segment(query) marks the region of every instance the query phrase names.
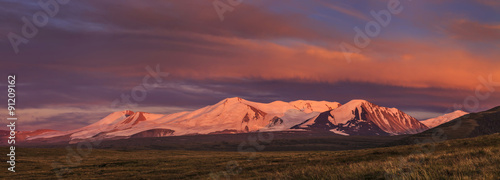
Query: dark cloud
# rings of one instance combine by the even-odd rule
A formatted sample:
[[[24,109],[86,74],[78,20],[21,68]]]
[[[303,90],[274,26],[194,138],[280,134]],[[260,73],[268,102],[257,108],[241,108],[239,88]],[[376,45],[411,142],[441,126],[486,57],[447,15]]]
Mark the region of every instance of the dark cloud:
[[[355,1],[273,1],[247,0],[233,11],[225,13],[225,20],[221,22],[210,1],[115,1],[109,0],[73,1],[60,7],[59,13],[26,44],[20,45],[20,54],[15,54],[7,38],[9,32],[21,34],[22,17],[30,17],[40,9],[37,0],[20,1],[4,0],[0,9],[1,33],[4,38],[0,39],[0,51],[2,55],[1,75],[14,73],[18,75],[19,108],[78,108],[85,112],[71,113],[54,113],[51,117],[37,120],[25,125],[30,128],[55,126],[63,122],[72,128],[93,122],[104,114],[92,115],[92,107],[109,107],[111,102],[141,83],[143,77],[147,75],[146,66],[160,65],[162,70],[171,74],[160,87],[149,91],[145,100],[138,103],[143,107],[178,107],[186,109],[193,109],[216,103],[224,98],[238,96],[252,101],[269,102],[276,100],[290,101],[300,99],[337,101],[343,104],[352,99],[365,99],[383,106],[395,107],[405,110],[418,110],[432,112],[443,112],[454,103],[461,103],[479,83],[476,77],[493,74],[495,80],[499,77],[497,49],[472,51],[470,41],[481,41],[487,46],[495,46],[498,39],[498,12],[483,4],[499,4],[489,0],[482,0],[459,3],[452,1],[412,1],[400,15],[394,16],[391,24],[382,31],[362,53],[354,55],[353,62],[348,64],[338,48],[338,43],[344,41],[351,43],[355,34],[353,26],[363,27],[370,18],[369,10],[380,10],[386,7],[386,1],[359,2]],[[482,110],[495,105],[499,98],[497,93],[480,105]]]
[[[471,41],[485,41],[500,42],[500,23],[496,24],[486,24],[478,22],[462,19],[463,20],[458,20],[451,23],[447,28],[447,32],[454,38]]]

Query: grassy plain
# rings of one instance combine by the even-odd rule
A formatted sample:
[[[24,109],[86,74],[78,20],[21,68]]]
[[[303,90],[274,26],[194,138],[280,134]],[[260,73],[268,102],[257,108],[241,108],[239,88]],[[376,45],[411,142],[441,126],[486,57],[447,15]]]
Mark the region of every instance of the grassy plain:
[[[7,173],[4,169],[0,175],[0,179],[56,179],[58,172],[63,179],[214,179],[319,179],[500,179],[500,134],[495,134],[466,139],[451,140],[435,144],[399,146],[358,150],[336,151],[274,151],[243,154],[238,152],[216,151],[143,150],[134,150],[130,151],[116,150],[94,149],[81,159],[75,158],[69,159],[76,163],[68,164],[68,151],[63,148],[18,148],[17,155],[16,173]],[[59,162],[63,165],[52,166],[54,161]],[[3,163],[2,168],[7,168],[7,163]],[[7,152],[7,148],[2,148],[2,152]]]

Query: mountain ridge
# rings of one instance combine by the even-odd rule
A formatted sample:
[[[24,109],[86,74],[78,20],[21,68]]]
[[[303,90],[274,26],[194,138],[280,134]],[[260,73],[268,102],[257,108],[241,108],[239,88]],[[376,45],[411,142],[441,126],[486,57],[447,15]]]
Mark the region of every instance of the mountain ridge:
[[[196,134],[228,134],[264,131],[329,131],[341,135],[387,135],[414,134],[429,128],[414,118],[395,108],[386,108],[361,99],[354,99],[343,105],[337,102],[305,100],[298,100],[289,102],[275,101],[268,103],[253,102],[237,97],[224,99],[213,105],[206,106],[197,110],[181,112],[170,114],[155,114],[144,112],[134,112],[129,110],[114,112],[95,123],[78,129],[68,131],[48,132],[27,138],[28,140],[47,139],[62,137],[68,137],[72,143],[87,140],[109,139],[153,136],[154,137],[191,135]],[[328,124],[327,126],[319,125],[316,121]]]
[[[440,125],[455,119],[464,115],[470,114],[461,110],[456,110],[456,111],[440,116],[433,118],[428,119],[421,121],[424,124],[430,128],[433,128]]]
[[[410,134],[421,132],[424,130],[428,129],[425,125],[421,124],[418,120],[395,108],[388,108],[379,106],[364,100],[354,99],[336,109],[328,111],[329,113],[325,112],[312,119],[310,119],[299,125],[292,127],[295,129],[328,129],[337,132],[343,132],[343,134],[360,135],[385,135],[389,134],[393,135]]]

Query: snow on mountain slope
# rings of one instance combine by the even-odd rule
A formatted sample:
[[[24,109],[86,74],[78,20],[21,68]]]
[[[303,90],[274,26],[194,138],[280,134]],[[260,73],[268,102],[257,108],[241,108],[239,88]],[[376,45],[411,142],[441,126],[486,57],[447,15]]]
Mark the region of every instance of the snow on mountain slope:
[[[61,136],[70,135],[71,140],[81,140],[85,139],[94,138],[99,135],[104,135],[111,132],[115,132],[128,129],[135,129],[135,126],[141,123],[141,125],[146,124],[150,124],[149,120],[157,119],[165,115],[160,114],[155,114],[140,112],[134,112],[127,110],[112,113],[99,121],[90,125],[77,129],[69,131],[51,132],[41,135],[28,138],[28,140],[36,139],[41,138],[49,138]]]
[[[293,101],[289,103],[285,106],[282,104],[274,104],[277,102],[282,102],[280,101],[276,101],[270,104],[279,105],[276,107],[287,107],[278,112],[285,112],[278,115],[279,116],[275,116],[265,128],[259,129],[262,131],[277,131],[288,130],[295,125],[300,123],[307,119],[313,118],[322,112],[332,110],[337,108],[341,106],[341,104],[337,102],[320,101],[302,100],[296,100],[298,101]]]
[[[164,122],[168,121],[170,123],[159,126],[177,131],[174,135],[197,134],[205,134],[223,131],[249,132],[261,130],[280,117],[281,119],[280,127],[275,127],[275,129],[288,129],[293,125],[289,125],[301,120],[304,116],[309,117],[314,115],[306,115],[314,112],[314,111],[298,109],[294,104],[281,101],[276,101],[269,103],[260,103],[248,101],[240,98],[228,98],[214,105],[206,107],[176,118],[167,120],[163,119],[158,120]],[[329,109],[328,105],[334,107],[340,103],[321,101],[321,102],[307,101],[315,106],[318,111],[323,111]]]
[[[147,125],[149,127],[154,127],[154,123],[150,120],[154,120],[164,116],[165,115],[159,114],[155,114],[140,112],[124,111],[121,117],[116,118],[115,120],[110,123],[104,124],[94,124],[86,127],[79,131],[72,134],[71,137],[73,139],[85,139],[95,137],[99,135],[104,136],[114,132],[118,132],[123,130],[132,129],[137,129],[135,128]],[[120,114],[116,115],[117,116]]]
[[[255,103],[239,98],[228,98],[214,105],[205,107],[195,111],[173,118],[167,117],[163,119],[156,120],[160,122],[169,122],[160,125],[160,127],[165,127],[175,131],[174,135],[197,134],[206,134],[217,131],[230,130],[235,130],[239,132],[244,132],[255,131],[268,124],[273,115],[278,115],[280,112],[274,109],[266,110],[260,108],[266,106],[259,103]]]
[[[464,115],[468,114],[469,113],[459,110],[452,112],[441,116],[425,120],[421,121],[419,121],[427,126],[427,127],[432,128],[433,128],[442,124],[448,122]]]
[[[322,112],[332,110],[337,108],[342,105],[341,104],[336,102],[318,101],[302,100],[296,100],[298,101],[293,101],[289,103],[294,106],[296,108],[306,113],[315,112]]]
[[[151,137],[174,136],[197,134],[239,133],[260,131],[309,130],[315,130],[328,131],[343,135],[382,135],[411,134],[420,132],[429,128],[417,120],[395,108],[387,108],[378,106],[364,100],[353,100],[344,105],[334,102],[302,100],[289,102],[277,101],[265,103],[252,102],[236,97],[225,99],[213,105],[207,106],[194,111],[189,111],[170,114],[154,114],[142,112],[125,111],[115,112],[95,123],[85,127],[69,131],[57,132],[47,132],[39,135],[28,137],[28,140],[43,138],[70,139],[71,143],[86,140],[109,139],[120,139],[134,137]]]
[[[313,112],[307,113],[297,109],[290,109],[285,112],[283,116],[280,117],[276,116],[272,119],[271,120],[267,126],[259,130],[262,131],[280,131],[289,130],[294,126],[304,121],[304,120],[312,118],[321,113],[319,112]]]
[[[259,130],[269,127],[270,122],[280,119],[273,129],[280,130],[288,129],[295,124],[318,114],[316,111],[324,111],[336,108],[341,104],[336,102],[316,101],[296,101],[288,103],[281,101],[276,101],[269,103],[260,103],[248,101],[240,98],[234,97],[225,99],[215,104],[190,112],[182,112],[171,114],[152,114],[148,113],[127,111],[115,112],[95,123],[85,127],[74,130],[54,133],[47,133],[42,136],[31,137],[30,139],[47,138],[70,135],[72,142],[76,142],[85,139],[109,139],[127,137],[143,137],[149,135],[159,136],[162,135],[174,135],[205,134],[227,132],[250,132]]]
[[[414,118],[395,108],[391,108],[381,107],[364,100],[353,100],[333,110],[319,114],[319,115],[293,127],[295,129],[324,130],[329,130],[333,129],[337,131],[352,135],[377,135],[390,134],[394,135],[403,134],[414,134],[428,129],[426,126]]]

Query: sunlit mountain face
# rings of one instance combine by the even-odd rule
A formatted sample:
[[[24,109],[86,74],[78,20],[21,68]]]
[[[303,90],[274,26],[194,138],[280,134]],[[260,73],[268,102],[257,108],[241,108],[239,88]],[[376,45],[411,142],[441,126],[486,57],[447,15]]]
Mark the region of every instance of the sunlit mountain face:
[[[238,97],[254,102],[269,103],[277,101],[289,102],[303,100],[338,102],[343,105],[354,99],[362,99],[383,107],[394,107],[417,120],[425,120],[460,110],[467,112],[479,112],[497,106],[500,101],[500,51],[500,4],[494,0],[450,1],[339,1],[314,0],[268,1],[249,0],[228,2],[224,0],[208,1],[166,1],[150,2],[101,0],[88,2],[73,1],[56,5],[34,1],[19,1],[3,0],[0,13],[2,18],[0,52],[2,56],[1,74],[15,73],[18,77],[18,116],[23,120],[19,130],[28,131],[47,129],[66,131],[82,128],[97,122],[111,113],[128,110],[156,114],[172,114],[199,109],[217,103],[225,98]],[[1,111],[0,116],[4,117],[6,112]]]
[[[150,1],[128,0],[0,0],[0,79],[0,102],[7,103],[0,112],[0,150],[8,166],[1,170],[0,179],[423,179],[500,179],[500,50],[500,0],[192,0],[162,0]]]
[[[67,143],[71,144],[90,141],[111,140],[156,137],[225,134],[242,134],[246,133],[277,132],[301,133],[307,135],[320,133],[345,136],[389,136],[415,134],[419,133],[467,114],[461,110],[421,122],[396,108],[381,107],[365,100],[352,100],[345,104],[334,102],[305,100],[291,101],[293,102],[276,101],[269,103],[252,102],[238,97],[225,99],[215,104],[192,111],[187,111],[170,114],[156,114],[144,112],[135,112],[128,110],[115,112],[90,125],[80,128],[67,131],[50,131],[44,130],[21,132],[23,138],[17,140],[24,144],[43,143]],[[6,133],[3,137],[8,138]]]

